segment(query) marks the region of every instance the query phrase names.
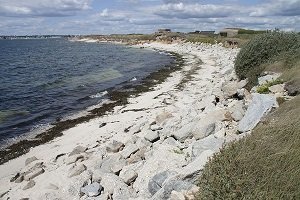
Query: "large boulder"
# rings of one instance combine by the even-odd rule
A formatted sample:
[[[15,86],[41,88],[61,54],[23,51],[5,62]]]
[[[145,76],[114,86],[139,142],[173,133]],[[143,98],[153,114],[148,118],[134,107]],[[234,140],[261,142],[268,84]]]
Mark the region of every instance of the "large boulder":
[[[245,132],[251,130],[258,124],[262,117],[263,117],[274,107],[278,107],[278,105],[276,99],[273,95],[255,93],[251,95],[253,96],[252,101],[247,110],[244,117],[243,117],[238,126],[238,131],[241,132]]]
[[[192,157],[197,157],[201,155],[204,151],[209,150],[213,151],[214,152],[218,151],[222,146],[225,140],[221,138],[217,138],[213,135],[211,135],[207,137],[200,140],[196,141],[191,145],[192,147]]]
[[[129,156],[135,153],[139,150],[139,147],[135,144],[127,144],[129,145],[125,146],[125,148],[120,152],[123,157],[123,158],[127,159],[125,158],[131,157]]]
[[[239,88],[237,83],[235,82],[230,82],[228,83],[224,85],[223,85],[222,89],[224,96],[224,97],[228,98],[234,96],[237,92],[237,91]]]

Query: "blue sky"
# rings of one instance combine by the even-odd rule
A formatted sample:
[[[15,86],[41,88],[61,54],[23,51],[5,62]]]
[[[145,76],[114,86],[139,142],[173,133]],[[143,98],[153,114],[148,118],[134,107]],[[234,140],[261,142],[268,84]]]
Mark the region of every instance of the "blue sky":
[[[175,31],[179,31],[186,32],[198,30],[220,30],[225,27],[236,27],[256,29],[270,29],[279,28],[283,30],[293,30],[300,31],[300,0],[211,0],[117,0],[0,0],[0,35],[53,34],[100,34],[123,33],[151,33],[160,28],[170,28]]]

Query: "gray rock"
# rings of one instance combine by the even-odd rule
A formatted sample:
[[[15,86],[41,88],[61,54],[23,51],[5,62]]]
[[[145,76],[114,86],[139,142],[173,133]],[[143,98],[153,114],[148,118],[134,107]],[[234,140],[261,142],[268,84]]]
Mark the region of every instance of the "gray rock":
[[[71,156],[85,152],[87,149],[87,148],[82,146],[78,146],[76,147],[75,147],[69,155],[69,158]]]
[[[174,138],[180,142],[183,142],[188,138],[192,137],[192,129],[194,128],[195,124],[196,123],[188,123],[188,124],[184,126],[178,130],[176,131],[172,134]]]
[[[80,191],[85,194],[89,197],[93,197],[98,196],[103,188],[98,182],[93,182],[92,184],[84,186],[85,187],[81,187]]]
[[[160,136],[159,138],[159,135],[157,131],[150,131],[145,135],[145,139],[151,142],[155,142],[155,141],[159,140]]]
[[[265,94],[258,94],[256,93],[252,95],[253,97],[252,101],[247,110],[244,117],[243,118],[240,122],[238,126],[238,131],[241,132],[245,132],[251,130],[259,123],[260,119],[266,115],[273,107],[278,107],[278,105],[275,97],[271,95]]]
[[[148,184],[148,189],[151,195],[153,195],[163,187],[163,184],[167,178],[171,176],[174,173],[169,171],[163,171],[165,172],[161,172],[157,174],[151,178]]]
[[[80,154],[77,154],[66,158],[65,160],[65,164],[68,165],[74,163],[79,160],[82,159],[84,159],[84,156]]]
[[[114,174],[110,173],[106,173],[102,175],[101,185],[102,185],[104,189],[104,193],[113,194],[115,190],[128,190],[128,187],[121,178]]]
[[[30,189],[30,188],[34,187],[36,183],[34,182],[36,181],[30,180],[25,186],[23,189],[24,190]]]
[[[191,189],[194,185],[188,182],[180,180],[171,180],[166,182],[161,190],[157,192],[153,198],[154,199],[169,199],[171,195],[172,191],[174,191],[178,192],[187,190]]]
[[[122,156],[122,157],[126,159],[127,158],[131,156],[129,155],[136,153],[139,149],[137,145],[135,144],[130,144],[126,146],[125,147],[121,152],[120,152]]]
[[[244,109],[243,108],[244,106],[242,101],[238,101],[236,102],[232,105],[229,108],[230,114],[231,112],[231,117],[236,121],[240,121],[243,117],[245,113]]]
[[[30,171],[25,172],[24,176],[24,180],[28,181],[31,180],[36,177],[44,173],[46,171],[42,168],[33,168],[29,170]]]
[[[198,124],[194,129],[192,133],[195,139],[198,140],[208,136],[214,133],[215,131],[215,123],[206,123],[206,122],[202,124]]]
[[[228,83],[222,87],[222,90],[224,94],[224,96],[228,98],[231,97],[237,93],[238,88],[238,84],[235,82],[230,82]]]
[[[292,96],[296,96],[296,95],[300,94],[300,89],[299,84],[298,84],[296,79],[294,80],[292,80],[286,83],[284,87],[285,90],[287,91],[288,95]]]
[[[191,145],[192,147],[192,157],[196,157],[200,156],[203,152],[207,150],[211,150],[215,152],[219,150],[222,146],[224,142],[224,139],[220,138],[215,138],[214,135],[211,135],[207,137],[202,139],[195,142]]]
[[[122,178],[127,185],[128,183],[128,185],[132,183],[138,176],[138,174],[133,170],[130,169],[125,171],[122,170],[120,174],[120,178]]]
[[[119,151],[120,151],[120,149],[124,147],[124,144],[120,142],[114,140],[106,146],[106,148],[107,152],[111,152],[115,153]]]
[[[210,156],[211,157],[214,153],[214,151],[210,150],[205,150],[205,151],[201,153],[198,157],[186,166],[182,168],[182,169],[178,171],[179,175],[179,177],[183,180],[185,180],[194,183],[196,182],[204,166],[207,162]]]
[[[279,79],[280,74],[276,74],[276,73],[274,74],[269,74],[258,78],[259,85],[262,85],[272,81],[275,81],[278,77]]]
[[[114,174],[118,174],[126,164],[126,160],[125,159],[121,159],[117,161],[112,164],[111,169],[111,170]]]
[[[68,177],[71,177],[69,178],[79,175],[87,169],[85,165],[84,164],[80,164],[76,166],[71,168],[69,171],[69,173]]]
[[[100,164],[100,167],[103,172],[110,173],[111,171],[112,166],[122,158],[123,157],[119,154],[121,153],[116,153],[114,154],[113,154],[103,159]]]
[[[36,160],[38,160],[34,155],[33,157],[27,158],[25,161],[25,166],[26,166],[32,162]]]
[[[18,172],[15,176],[10,179],[10,182],[13,182],[17,180],[21,175],[22,174]],[[23,181],[23,180],[22,179],[22,181]]]

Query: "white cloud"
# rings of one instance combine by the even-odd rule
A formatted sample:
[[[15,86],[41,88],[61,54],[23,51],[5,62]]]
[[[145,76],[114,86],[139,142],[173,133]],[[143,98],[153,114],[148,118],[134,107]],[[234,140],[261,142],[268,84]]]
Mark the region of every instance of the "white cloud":
[[[0,0],[0,15],[2,16],[21,17],[19,16],[25,17],[29,17],[44,16],[48,17],[67,16],[75,15],[79,11],[86,10],[90,8],[90,0],[51,0],[53,1],[45,0],[8,0],[10,1],[4,0]]]

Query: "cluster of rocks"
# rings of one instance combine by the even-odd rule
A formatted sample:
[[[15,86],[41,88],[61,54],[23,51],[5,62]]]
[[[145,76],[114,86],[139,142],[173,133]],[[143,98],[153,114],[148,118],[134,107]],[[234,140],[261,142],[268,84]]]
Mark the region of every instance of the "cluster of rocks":
[[[177,200],[194,199],[198,189],[196,185],[199,176],[208,159],[226,143],[240,138],[251,131],[264,116],[277,104],[275,96],[270,94],[252,94],[243,87],[247,84],[247,80],[238,81],[233,70],[233,62],[238,51],[237,49],[226,49],[218,45],[210,46],[205,45],[179,44],[166,45],[158,44],[149,44],[149,47],[164,50],[174,51],[185,56],[186,64],[180,72],[175,72],[170,79],[150,92],[129,100],[130,104],[124,107],[116,107],[113,113],[105,117],[105,126],[97,126],[97,132],[104,132],[106,137],[100,141],[97,137],[95,145],[79,145],[68,153],[58,153],[51,162],[45,163],[35,157],[27,158],[24,169],[12,178],[10,182],[19,183],[26,180],[27,184],[22,190],[33,191],[35,187],[42,188],[40,184],[35,184],[34,177],[49,179],[46,192],[40,195],[45,199],[112,199],[116,200],[133,199],[168,199]],[[191,80],[186,83],[184,88],[180,90],[176,87],[181,79],[191,68],[197,69]],[[62,180],[60,184],[53,184],[51,177],[58,173]],[[204,64],[199,64],[195,58],[201,58]],[[146,108],[139,111],[133,110],[140,107]],[[45,184],[45,179],[39,181]],[[3,194],[9,196],[10,192]],[[131,120],[131,124],[126,123]],[[124,127],[122,131],[119,127]]]

